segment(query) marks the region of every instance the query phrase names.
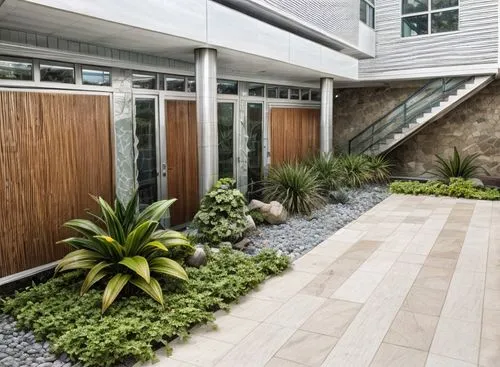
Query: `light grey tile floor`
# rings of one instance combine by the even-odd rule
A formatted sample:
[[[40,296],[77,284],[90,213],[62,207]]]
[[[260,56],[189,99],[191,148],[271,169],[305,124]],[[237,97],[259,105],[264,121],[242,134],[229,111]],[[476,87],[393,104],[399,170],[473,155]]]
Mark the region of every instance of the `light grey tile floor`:
[[[407,367],[458,366],[481,367],[500,366],[500,225],[500,203],[444,198],[393,195],[333,235],[312,251],[296,261],[294,267],[281,276],[270,279],[256,291],[241,299],[228,314],[216,313],[221,326],[217,331],[197,327],[193,337],[187,343],[173,342],[173,356],[159,355],[158,367],[190,366],[273,367],[301,366],[370,367]]]

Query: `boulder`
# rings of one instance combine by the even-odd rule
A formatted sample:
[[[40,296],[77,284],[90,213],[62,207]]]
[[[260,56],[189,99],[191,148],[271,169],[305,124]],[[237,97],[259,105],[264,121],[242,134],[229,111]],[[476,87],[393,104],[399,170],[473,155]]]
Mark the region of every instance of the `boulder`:
[[[256,229],[256,225],[251,215],[246,215],[246,222],[247,222],[246,226],[245,231],[254,230]]]
[[[479,179],[477,178],[473,178],[469,180],[472,182],[472,183],[474,187],[484,188],[482,187],[484,187],[484,183]]]
[[[263,206],[267,205],[269,205],[265,203],[255,199],[251,201],[248,206],[248,210],[251,211],[257,209],[261,209]]]
[[[251,241],[247,238],[243,238],[242,240],[238,242],[233,245],[233,248],[237,249],[241,251],[245,249],[245,248],[251,244]]]
[[[285,223],[288,217],[288,213],[281,203],[276,201],[272,201],[268,204],[257,200],[252,200],[248,207],[249,210],[253,210],[258,209],[261,213],[265,221],[271,224],[281,224]]]
[[[198,268],[206,264],[207,262],[207,257],[203,247],[197,247],[193,255],[190,256],[186,261],[187,265]]]

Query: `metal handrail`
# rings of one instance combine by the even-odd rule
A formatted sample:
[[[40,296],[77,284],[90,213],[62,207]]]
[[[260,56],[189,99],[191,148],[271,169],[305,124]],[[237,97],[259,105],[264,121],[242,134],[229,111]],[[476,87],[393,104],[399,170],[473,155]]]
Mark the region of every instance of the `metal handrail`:
[[[414,106],[434,95],[438,92],[440,94],[426,102],[424,106],[411,113],[411,119],[413,119],[431,106],[438,101],[442,101],[443,97],[449,95],[449,92],[458,90],[463,85],[474,77],[468,77],[466,78],[442,78],[432,80],[412,94],[403,102],[384,115],[359,133],[349,141],[349,152],[353,152],[353,142],[368,132],[372,133],[357,144],[357,146],[362,146],[369,142],[366,148],[362,148],[362,152],[364,152],[377,143],[384,139],[389,135],[402,126],[408,123],[408,112]],[[402,123],[390,132],[386,134],[381,138],[374,142],[375,135],[402,118]],[[403,110],[393,116],[381,126],[377,126],[392,114],[401,109]],[[427,92],[408,106],[408,102],[420,95],[423,91]],[[429,87],[439,81],[439,85],[429,91]],[[449,83],[454,81],[459,81],[456,83]]]

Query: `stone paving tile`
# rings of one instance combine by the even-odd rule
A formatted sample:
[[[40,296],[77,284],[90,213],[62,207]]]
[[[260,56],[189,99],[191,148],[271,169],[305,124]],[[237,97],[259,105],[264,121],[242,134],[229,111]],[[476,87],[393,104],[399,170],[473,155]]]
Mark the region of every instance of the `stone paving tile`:
[[[307,320],[303,324],[300,328],[306,331],[338,337],[341,337],[351,322],[359,311],[362,305],[357,303],[331,299],[333,300],[328,300]]]
[[[415,282],[415,286],[441,290],[447,290],[453,274],[453,269],[433,267],[424,265],[421,270]]]
[[[264,322],[287,327],[297,328],[305,322],[321,305],[325,303],[326,299],[313,296],[301,294],[297,294],[288,301],[267,318]]]
[[[477,364],[470,363],[463,361],[434,354],[430,353],[427,360],[426,367],[477,367]]]
[[[281,348],[276,354],[276,357],[300,363],[307,366],[320,366],[328,354],[337,342],[339,338],[298,330],[292,336]]]
[[[430,288],[419,287],[414,285],[410,290],[401,308],[401,310],[430,315],[431,316],[440,316],[442,308],[444,304],[447,292],[444,290],[438,290]]]
[[[498,367],[500,363],[500,344],[499,339],[494,340],[486,339],[481,339],[480,353],[479,364],[482,367]]]
[[[358,269],[335,291],[331,297],[337,299],[360,303],[366,302],[375,289],[383,279],[385,275],[385,273],[364,271]]]
[[[172,359],[183,362],[187,362],[197,366],[213,366],[227,353],[235,346],[229,343],[218,341],[211,338],[207,338],[200,335],[194,335],[187,342],[176,341],[172,343],[173,352],[172,353]],[[168,364],[158,366],[165,367],[170,367]]]
[[[431,353],[448,357],[471,363],[476,363],[478,359],[479,355],[481,324],[442,317],[440,317],[430,351]]]
[[[286,360],[279,358],[274,357],[264,366],[267,367],[299,367],[304,366],[303,364],[299,364],[299,363]]]
[[[215,322],[217,327],[215,328],[209,325],[204,325],[193,329],[191,335],[201,335],[205,337],[228,343],[235,344],[242,340],[245,337],[254,329],[259,325],[259,321],[250,320],[237,317],[231,314],[226,314],[222,310],[217,317]]]
[[[232,305],[230,312],[231,315],[242,318],[262,322],[272,313],[283,305],[282,302],[264,299],[255,298],[250,296],[240,298],[239,303]]]
[[[327,298],[331,297],[336,290],[346,281],[347,277],[338,275],[318,274],[313,280],[300,291],[300,294],[305,294],[319,297],[323,297]]]
[[[384,343],[383,342],[369,367],[424,367],[427,359],[427,353],[422,351],[395,345]]]
[[[433,338],[437,323],[439,318],[435,316],[431,316],[423,314],[406,311],[400,311],[396,316],[384,340],[387,343],[398,345],[428,352]]]
[[[277,325],[262,323],[226,355],[216,366],[221,367],[247,367],[264,366],[295,332],[295,329],[282,327]]]

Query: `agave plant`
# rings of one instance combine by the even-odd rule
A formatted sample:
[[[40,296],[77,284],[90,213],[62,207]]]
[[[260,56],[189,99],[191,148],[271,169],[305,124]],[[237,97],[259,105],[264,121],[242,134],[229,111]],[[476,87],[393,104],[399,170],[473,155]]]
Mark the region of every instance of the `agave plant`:
[[[472,178],[481,171],[488,175],[490,174],[486,170],[475,163],[480,154],[476,154],[466,155],[465,157],[461,157],[456,147],[454,147],[453,157],[444,158],[436,154],[437,161],[433,166],[434,170],[430,172],[447,181],[451,178],[459,178],[468,179]]]
[[[317,175],[312,169],[304,165],[286,163],[278,167],[271,168],[267,177],[264,182],[263,194],[265,201],[279,201],[290,213],[297,213],[310,214],[312,210],[324,205],[326,201],[322,194],[322,187]]]
[[[78,232],[82,236],[68,238],[58,242],[68,245],[74,249],[59,262],[55,272],[79,269],[87,270],[87,274],[80,291],[81,295],[85,294],[97,281],[109,279],[105,288],[102,301],[102,313],[106,311],[123,289],[129,283],[145,292],[155,300],[163,305],[163,297],[162,290],[157,278],[166,275],[187,281],[187,274],[179,263],[167,257],[170,248],[177,246],[193,247],[188,239],[180,233],[175,231],[158,229],[160,219],[164,216],[176,199],[159,201],[152,204],[139,213],[138,208],[138,197],[137,192],[126,207],[116,199],[114,210],[102,197],[94,197],[100,207],[101,215],[91,214],[97,224],[92,221],[84,219],[75,219],[67,222],[63,225]]]

